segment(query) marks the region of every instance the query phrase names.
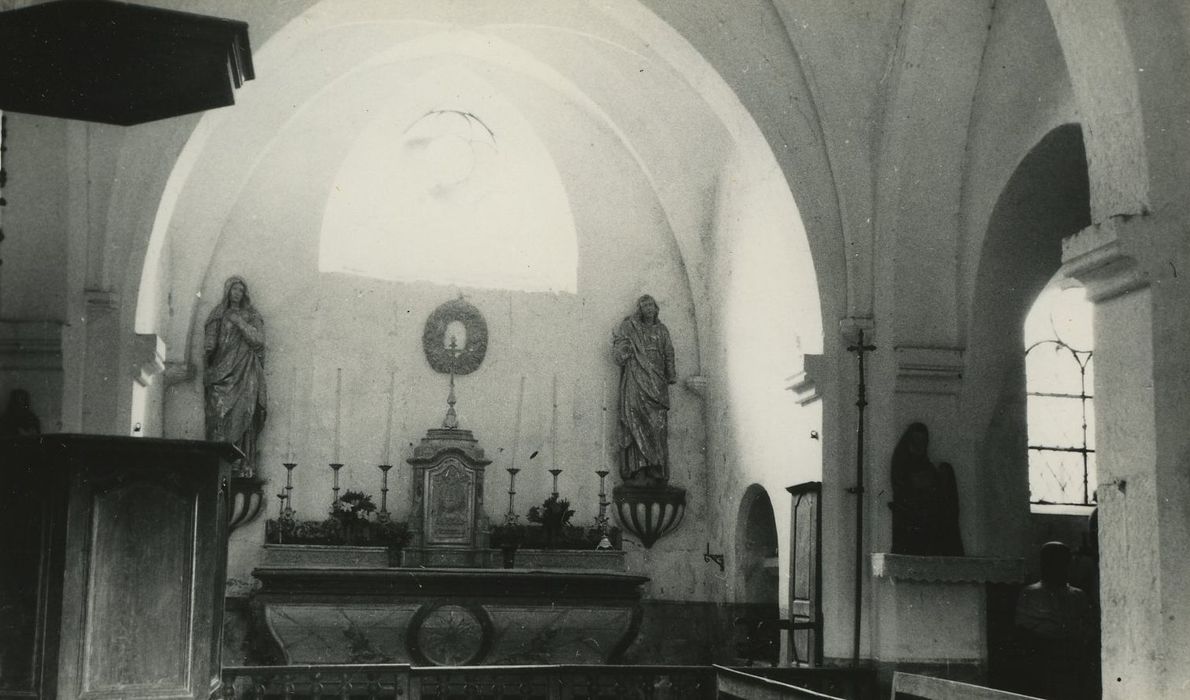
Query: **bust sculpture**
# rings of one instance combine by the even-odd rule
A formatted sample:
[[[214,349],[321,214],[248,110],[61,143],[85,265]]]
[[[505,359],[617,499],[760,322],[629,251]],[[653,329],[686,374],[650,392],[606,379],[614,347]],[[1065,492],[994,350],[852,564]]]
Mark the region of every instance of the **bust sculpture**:
[[[892,462],[892,481],[893,501],[889,504],[892,511],[892,550],[895,554],[962,556],[963,550],[958,521],[958,499],[956,479],[951,465],[945,462],[935,465],[928,456],[929,430],[923,423],[915,422],[908,426],[894,450]]]
[[[252,304],[246,283],[242,277],[234,276],[226,280],[221,300],[208,316],[204,328],[204,353],[205,365],[203,375],[207,440],[234,443],[245,456],[236,469],[238,476],[253,476],[256,464],[258,437],[266,419],[267,403],[264,368],[265,337],[263,320]]]
[[[669,481],[668,429],[669,385],[676,383],[674,352],[668,328],[659,320],[657,303],[650,295],[639,297],[635,312],[624,319],[613,333],[613,358],[621,369],[619,385],[620,391],[618,407],[619,429],[620,473],[624,483],[663,484]]]

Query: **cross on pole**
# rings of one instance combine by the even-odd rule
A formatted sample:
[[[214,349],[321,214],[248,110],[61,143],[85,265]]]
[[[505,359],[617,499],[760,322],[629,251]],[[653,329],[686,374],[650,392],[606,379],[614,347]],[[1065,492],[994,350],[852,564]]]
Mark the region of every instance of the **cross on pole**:
[[[858,343],[847,346],[848,352],[855,353],[858,361],[858,385],[856,406],[858,410],[857,424],[856,476],[855,485],[847,490],[856,496],[856,526],[854,616],[853,632],[854,630],[852,666],[858,668],[860,650],[862,607],[862,577],[864,552],[863,548],[864,472],[864,410],[867,405],[866,386],[865,355],[876,350],[876,345],[865,344],[864,329],[859,329]]]

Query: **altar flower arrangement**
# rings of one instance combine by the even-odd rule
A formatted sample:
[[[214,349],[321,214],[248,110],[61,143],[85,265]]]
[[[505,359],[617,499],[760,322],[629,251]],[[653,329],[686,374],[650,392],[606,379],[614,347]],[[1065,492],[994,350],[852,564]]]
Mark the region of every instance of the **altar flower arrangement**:
[[[546,534],[547,542],[552,543],[568,524],[575,513],[570,507],[570,502],[565,499],[560,499],[557,494],[553,494],[544,501],[541,506],[534,506],[529,509],[527,516],[530,522],[539,523],[543,528]]]
[[[353,545],[385,546],[392,550],[402,550],[409,542],[411,538],[406,522],[392,520],[386,517],[374,517],[377,509],[371,496],[362,492],[348,490],[332,504],[324,521],[298,520],[291,517],[282,517],[266,523],[266,541],[270,544]]]

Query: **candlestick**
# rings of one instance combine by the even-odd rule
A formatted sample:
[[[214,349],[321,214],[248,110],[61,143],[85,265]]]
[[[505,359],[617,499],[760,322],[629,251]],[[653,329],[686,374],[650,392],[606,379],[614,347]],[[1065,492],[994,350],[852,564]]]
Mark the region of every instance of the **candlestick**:
[[[461,351],[457,347],[457,342],[453,334],[450,339],[449,351],[451,356],[449,388],[449,392],[447,401],[448,405],[448,409],[443,422],[443,428],[453,430],[458,428],[458,423],[457,414],[455,408],[456,401],[455,390],[455,363]]]
[[[279,516],[276,524],[277,544],[283,544],[284,534],[285,529],[284,522],[291,517],[286,515],[287,510],[286,506],[287,494],[283,491],[276,494],[279,502]]]
[[[519,517],[515,512],[514,504],[516,491],[515,490],[515,476],[521,470],[515,467],[510,467],[506,469],[510,476],[510,483],[508,491],[509,497],[509,506],[505,518],[505,525],[515,525]]]
[[[391,461],[391,451],[392,429],[394,414],[396,383],[396,372],[393,371],[390,378],[390,385],[388,397],[388,408],[381,462],[388,465]]]
[[[336,374],[335,403],[335,421],[333,451],[333,460],[336,464],[340,462],[340,442],[341,420],[342,377],[342,369],[337,367]]]
[[[555,467],[548,470],[553,476],[553,489],[552,494],[556,499],[559,495],[558,488],[558,476],[563,470],[559,468]]]
[[[389,520],[390,518],[387,508],[387,494],[389,490],[388,485],[388,473],[393,465],[385,463],[377,466],[382,472],[381,504],[377,517],[378,520],[385,521]]]
[[[606,515],[606,508],[609,503],[606,499],[605,477],[609,474],[609,470],[605,468],[595,470],[600,479],[599,502],[598,500],[599,512],[596,521],[602,532],[606,534],[608,519]]]
[[[332,507],[338,502],[339,498],[340,485],[339,484],[339,470],[344,466],[342,463],[334,462],[329,465],[333,472],[333,488],[332,486],[333,496]]]
[[[596,469],[596,473],[600,478],[599,505],[598,515],[596,519],[596,523],[601,533],[601,538],[596,548],[598,550],[607,550],[614,549],[608,537],[609,518],[606,514],[606,509],[609,503],[606,499],[605,477],[609,474],[609,470],[605,468]]]
[[[285,512],[282,514],[286,517],[292,518],[294,514],[292,506],[292,490],[293,492],[292,477],[293,469],[298,465],[294,462],[288,461],[282,464],[286,469],[286,485],[284,490],[285,494]]]

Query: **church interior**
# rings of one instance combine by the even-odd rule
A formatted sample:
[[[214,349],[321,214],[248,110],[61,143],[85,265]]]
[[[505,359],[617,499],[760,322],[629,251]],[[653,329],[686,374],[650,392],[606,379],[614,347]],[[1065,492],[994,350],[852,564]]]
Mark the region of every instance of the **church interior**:
[[[67,78],[0,44],[0,164],[0,424],[0,698],[322,697],[498,697],[497,684],[515,683],[521,697],[717,697],[803,697],[880,697],[916,677],[1005,694],[950,697],[1183,698],[1190,695],[1190,322],[1190,6],[1179,0],[843,0],[456,0],[139,0],[144,26],[122,2],[95,1],[101,13],[53,55],[135,55],[51,95]],[[25,21],[40,14],[57,30],[85,3],[0,0],[0,37],[34,36]]]

